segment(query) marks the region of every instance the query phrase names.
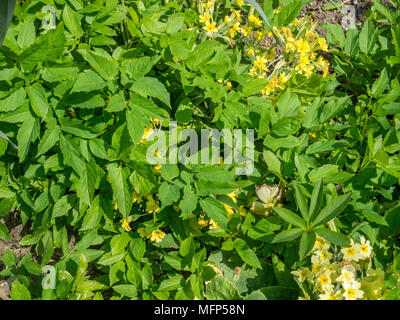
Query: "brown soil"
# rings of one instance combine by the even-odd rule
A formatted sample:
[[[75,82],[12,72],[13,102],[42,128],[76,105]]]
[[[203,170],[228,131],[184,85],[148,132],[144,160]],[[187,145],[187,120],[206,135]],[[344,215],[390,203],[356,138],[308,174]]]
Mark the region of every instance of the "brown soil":
[[[332,3],[328,0],[316,0],[307,5],[304,7],[300,15],[301,16],[311,15],[315,19],[316,19],[319,25],[323,25],[328,23],[341,25],[344,14],[340,11],[336,9],[332,10],[324,10],[324,6]],[[345,5],[351,5],[355,6],[356,10],[356,21],[357,25],[362,24],[365,20],[365,15],[367,11],[371,6],[371,0],[344,0],[342,1],[334,0],[334,2],[341,2]],[[318,27],[317,30],[320,34],[325,35],[326,31]]]

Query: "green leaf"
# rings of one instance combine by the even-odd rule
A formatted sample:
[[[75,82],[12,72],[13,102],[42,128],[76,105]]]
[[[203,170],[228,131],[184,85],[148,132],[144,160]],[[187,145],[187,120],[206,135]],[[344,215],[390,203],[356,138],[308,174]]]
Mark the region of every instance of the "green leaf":
[[[2,259],[5,265],[9,267],[12,267],[18,263],[18,259],[14,252],[9,250],[5,250],[3,253]]]
[[[178,274],[168,279],[162,281],[159,286],[158,291],[163,292],[175,290],[182,287],[184,282],[183,276]]]
[[[388,86],[389,85],[389,81],[388,74],[386,69],[387,68],[383,69],[380,76],[374,83],[372,87],[371,92],[372,97],[377,98],[379,98],[384,92]]]
[[[238,289],[227,279],[217,274],[212,280],[207,283],[206,288],[206,296],[208,300],[241,300],[242,298],[239,293]]]
[[[323,181],[323,177],[316,182],[316,183],[313,190],[309,208],[309,215],[307,221],[308,222],[315,217],[315,216],[319,211],[322,205],[323,199],[323,188],[324,184]]]
[[[274,21],[277,26],[286,26],[294,20],[299,14],[301,10],[303,5],[301,0],[290,0],[292,1],[287,1],[283,7],[281,8],[279,12],[275,17]]]
[[[268,167],[269,170],[280,175],[281,175],[281,163],[280,161],[275,154],[268,150],[264,150],[263,154],[265,162],[267,163]]]
[[[234,246],[239,255],[242,259],[244,261],[251,266],[261,269],[261,265],[257,256],[255,253],[248,245],[245,241],[239,238],[236,238],[234,242]]]
[[[77,186],[77,194],[80,199],[85,203],[90,206],[94,195],[99,171],[95,161],[92,160],[88,163],[86,163],[83,171],[81,174],[79,182]]]
[[[164,181],[161,185],[159,189],[159,199],[161,200],[162,206],[163,207],[165,207],[171,205],[175,203],[179,200],[180,196],[179,187],[173,184],[167,183],[169,182]]]
[[[78,50],[78,51],[83,57],[98,74],[106,80],[113,81],[118,74],[118,70],[117,63],[113,59],[105,57],[97,53],[82,49]]]
[[[130,175],[128,167],[121,168],[114,163],[108,165],[107,168],[109,175],[113,191],[114,199],[116,202],[120,211],[124,218],[126,218],[129,216],[132,206],[132,191],[128,180]]]
[[[113,290],[120,294],[129,298],[135,298],[137,295],[137,291],[136,286],[127,284],[122,285],[112,286]]]
[[[340,233],[327,229],[315,229],[315,232],[321,237],[335,245],[343,247],[347,247],[350,245],[350,241],[348,237]]]
[[[17,280],[14,281],[12,285],[10,296],[12,300],[31,300],[31,295],[28,289],[17,279]]]
[[[145,76],[148,72],[150,72],[154,65],[160,60],[159,56],[150,57],[146,56],[147,57],[142,57],[134,60],[130,62],[126,65],[126,70],[129,75],[132,76],[133,79],[138,80]]]
[[[92,71],[89,70],[79,74],[78,78],[73,87],[71,91],[71,93],[76,92],[88,92],[93,91],[100,90],[106,86],[106,82],[96,73]]]
[[[66,26],[69,30],[74,36],[75,38],[79,39],[83,34],[83,30],[81,26],[81,20],[78,13],[72,10],[68,5],[69,4],[65,4],[62,16],[64,22]]]
[[[219,201],[214,198],[210,197],[208,197],[203,200],[203,199],[199,201],[201,208],[206,212],[209,217],[219,224],[222,229],[226,230],[228,221],[227,212],[225,208]]]
[[[314,228],[318,226],[328,222],[333,219],[343,211],[346,207],[351,197],[351,192],[337,197],[333,200],[322,210],[311,224],[311,228]]]
[[[10,240],[11,238],[9,234],[9,231],[7,227],[1,222],[0,223],[0,239],[6,240]]]
[[[378,36],[378,32],[374,27],[370,20],[367,20],[364,24],[359,37],[360,50],[365,54],[369,54],[372,50],[376,44],[377,36]]]
[[[19,108],[24,102],[26,98],[26,93],[25,89],[22,87],[12,93],[6,98],[0,101],[0,108],[1,112],[10,112],[15,110]]]
[[[29,150],[37,123],[33,117],[28,117],[23,123],[18,131],[17,137],[18,145],[18,153],[19,161],[20,163],[24,162]]]
[[[307,221],[308,221],[309,217],[309,214],[307,205],[307,201],[305,196],[300,188],[300,186],[296,184],[294,186],[295,192],[296,202],[299,209],[301,213],[304,220]]]
[[[55,204],[53,210],[52,218],[57,218],[68,214],[69,210],[71,210],[76,200],[76,195],[74,194],[68,194],[70,195],[65,195],[58,200]]]
[[[28,94],[32,108],[36,115],[44,119],[46,117],[49,110],[49,106],[48,104],[46,95],[45,90],[41,84],[37,82],[30,87],[26,87],[26,91]]]
[[[165,103],[169,107],[171,107],[170,100],[170,95],[163,84],[159,80],[155,78],[149,77],[144,77],[139,80],[135,81],[130,90],[131,90],[140,94],[143,96],[148,96],[156,98]]]
[[[305,223],[299,216],[287,209],[283,208],[274,207],[273,209],[282,219],[291,224],[300,228],[306,229],[306,225]]]
[[[304,230],[300,228],[294,228],[292,229],[283,231],[275,236],[272,242],[273,243],[278,243],[291,241],[296,239],[300,237],[302,234]]]
[[[314,232],[312,231],[304,231],[302,235],[300,243],[299,252],[300,260],[303,260],[307,255],[313,248],[315,243],[316,237]]]

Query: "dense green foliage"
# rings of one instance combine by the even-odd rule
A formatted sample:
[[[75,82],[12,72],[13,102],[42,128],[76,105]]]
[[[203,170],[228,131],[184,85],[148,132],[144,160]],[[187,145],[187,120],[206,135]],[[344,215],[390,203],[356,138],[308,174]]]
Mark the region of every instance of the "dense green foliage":
[[[343,31],[339,25],[324,26],[331,49],[328,54],[318,46],[312,50],[332,60],[331,75],[322,59],[310,70],[299,68],[298,57],[276,44],[261,44],[243,36],[232,39],[223,36],[229,28],[211,34],[200,20],[198,1],[118,0],[28,0],[16,7],[15,16],[0,53],[0,129],[10,140],[0,139],[0,217],[6,217],[14,207],[31,232],[21,240],[21,246],[32,246],[32,253],[19,260],[11,251],[3,252],[0,277],[18,276],[12,287],[11,298],[19,299],[296,299],[300,296],[318,300],[318,294],[290,273],[311,265],[310,253],[318,236],[330,242],[338,251],[365,236],[374,248],[368,268],[385,271],[385,280],[374,297],[400,298],[396,264],[400,230],[400,116],[400,7],[395,13],[376,0],[362,28]],[[155,167],[146,161],[146,153],[151,144],[146,142],[146,130],[154,126],[167,130],[170,121],[176,121],[179,129],[255,129],[255,171],[251,176],[235,176],[238,165],[167,164]],[[296,0],[265,1],[262,6],[280,40],[286,27],[299,37],[316,27],[306,18],[299,29],[291,23],[307,1]],[[271,54],[271,45],[286,64],[274,65],[273,73],[260,77],[248,73],[258,60],[248,54],[248,49],[260,47],[263,54]],[[222,25],[231,8],[238,9],[237,1],[221,0],[215,14],[216,26]],[[53,265],[57,274],[55,288],[42,288],[42,267]],[[56,7],[57,24],[54,29],[42,26],[41,21],[47,15],[40,10],[47,4]],[[258,187],[264,185],[281,193],[266,201]],[[271,78],[289,74],[284,86],[271,88]],[[8,228],[0,221],[0,239],[9,240]],[[251,7],[242,5],[243,25],[247,14],[255,14]]]

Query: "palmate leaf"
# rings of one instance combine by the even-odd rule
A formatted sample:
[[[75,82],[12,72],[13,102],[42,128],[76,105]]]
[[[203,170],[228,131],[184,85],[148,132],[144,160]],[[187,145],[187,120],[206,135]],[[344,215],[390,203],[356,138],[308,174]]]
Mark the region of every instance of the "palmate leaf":
[[[0,3],[0,45],[1,47],[5,38],[10,24],[13,16],[16,0],[1,0]]]
[[[261,7],[254,1],[256,0],[245,0],[250,4],[251,4],[260,15],[263,19],[268,29],[274,36],[274,37],[279,45],[283,46],[283,44],[282,42],[275,33],[269,22],[269,21]]]

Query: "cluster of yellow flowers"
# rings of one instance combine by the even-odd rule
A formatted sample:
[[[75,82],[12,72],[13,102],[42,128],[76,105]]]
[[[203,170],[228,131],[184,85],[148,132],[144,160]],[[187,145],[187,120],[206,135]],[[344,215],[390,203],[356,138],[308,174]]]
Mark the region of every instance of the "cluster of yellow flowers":
[[[256,16],[255,10],[251,5],[246,18],[242,17],[242,8],[246,3],[242,0],[235,1],[237,7],[230,9],[230,15],[226,15],[220,25],[217,25],[216,8],[217,0],[209,0],[205,2],[201,1],[199,6],[200,20],[208,36],[212,38],[221,37],[234,46],[240,36],[245,44],[247,56],[251,59],[252,65],[249,74],[257,78],[264,78],[269,80],[267,86],[262,90],[262,94],[268,96],[285,88],[286,84],[294,73],[303,75],[308,78],[317,71],[321,71],[325,78],[329,73],[329,62],[319,55],[318,51],[328,51],[328,46],[326,40],[315,32],[316,23],[307,18],[295,19],[289,26],[280,28],[274,27],[275,36],[279,38],[285,47],[278,47],[274,38],[274,34],[264,28],[262,20]]]
[[[137,231],[141,237],[145,238],[150,238],[151,241],[156,242],[161,242],[166,235],[163,231],[159,230],[155,230],[148,234],[146,232],[145,228],[139,228]],[[146,194],[144,197],[146,201],[146,212],[152,214],[150,213],[155,213],[160,211],[160,207],[158,203],[151,194]],[[130,224],[131,220],[129,216],[128,219],[124,218],[121,221],[121,226],[124,230],[128,232],[132,231]],[[132,196],[132,203],[139,203],[142,201],[142,197],[138,193],[134,192]],[[113,202],[113,207],[115,211],[118,210],[118,206],[116,202]]]
[[[311,261],[312,265],[311,269],[305,268],[292,272],[302,284],[305,282],[309,284],[314,294],[318,295],[320,300],[346,300],[369,299],[374,300],[381,299],[385,273],[381,270],[373,270],[371,264],[372,248],[369,242],[362,235],[359,243],[355,243],[352,239],[349,248],[344,248],[339,251],[332,247],[330,243],[322,238],[317,237],[316,242],[312,251]],[[307,296],[300,299],[311,299]]]
[[[208,226],[210,231],[211,230],[219,228],[220,228],[219,223],[214,221],[213,219],[207,220],[205,216],[205,214],[204,214],[198,219],[198,223],[201,229],[206,227]],[[246,210],[243,206],[239,206],[239,210],[236,210],[229,205],[223,202],[220,203],[224,206],[228,216],[230,216],[237,213],[243,216],[244,218],[246,215]],[[239,190],[236,190],[226,195],[236,204],[237,203],[237,199],[236,197]]]

